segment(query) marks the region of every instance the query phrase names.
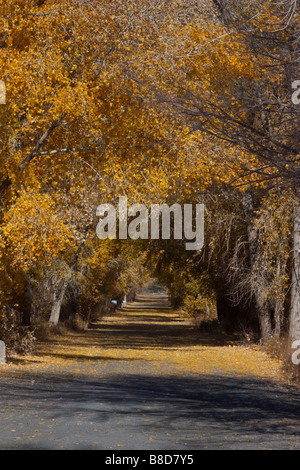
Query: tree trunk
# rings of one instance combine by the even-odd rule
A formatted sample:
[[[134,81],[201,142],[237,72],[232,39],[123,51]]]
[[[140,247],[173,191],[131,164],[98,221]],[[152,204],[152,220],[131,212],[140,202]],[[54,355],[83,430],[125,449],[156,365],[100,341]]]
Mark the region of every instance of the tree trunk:
[[[258,308],[258,315],[260,331],[260,339],[262,342],[266,342],[272,335],[272,327],[270,314],[267,302],[264,299],[262,294],[258,293],[256,296],[256,304]]]
[[[293,255],[291,287],[291,302],[290,313],[289,336],[291,341],[300,340],[300,190],[298,190],[296,203],[294,211],[293,241]]]
[[[210,317],[211,312],[209,303],[206,299],[206,319],[207,321]]]
[[[68,278],[63,281],[62,285],[58,286],[54,289],[53,302],[49,322],[50,324],[57,325],[59,321],[61,309],[66,290],[72,278],[73,271],[75,270],[80,253],[83,245],[80,245],[75,254],[74,259],[70,268],[70,272]]]
[[[68,285],[68,281],[65,281],[62,286],[59,287],[55,289],[53,299],[53,303],[50,316],[49,322],[53,325],[57,325],[59,321],[62,304],[66,290]]]
[[[282,320],[284,309],[283,301],[281,299],[277,299],[275,304],[274,317],[274,321],[275,325],[274,330],[274,335],[276,338],[280,338],[281,332]]]
[[[275,338],[280,338],[283,318],[284,312],[284,300],[282,296],[278,296],[275,302],[274,315],[274,334]],[[278,277],[283,274],[281,270],[281,264],[282,263],[278,262],[277,271],[277,277]]]
[[[254,226],[253,221],[253,216],[254,210],[252,194],[248,189],[243,193],[242,202],[247,221],[247,229],[250,263],[251,269],[255,264],[257,255],[258,241],[258,229]],[[269,339],[272,334],[272,326],[268,303],[265,299],[265,290],[263,286],[258,286],[258,288],[254,294],[256,304],[259,323],[260,329],[261,340],[264,342]]]
[[[247,231],[248,242],[250,261],[252,267],[255,262],[255,258],[257,250],[258,234],[258,229],[254,226],[253,221],[253,216],[254,210],[252,193],[247,189],[242,196],[242,203],[244,211],[246,217]]]
[[[31,279],[30,278],[27,282],[25,292],[24,304],[22,318],[22,325],[30,327],[31,321],[32,304],[33,298],[33,291],[31,283]]]

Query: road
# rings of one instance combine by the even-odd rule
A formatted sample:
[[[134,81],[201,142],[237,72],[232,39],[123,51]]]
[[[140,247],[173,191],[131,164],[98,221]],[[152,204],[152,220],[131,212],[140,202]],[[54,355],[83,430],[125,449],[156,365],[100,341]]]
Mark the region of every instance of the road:
[[[265,449],[300,449],[300,393],[296,388],[284,385],[273,372],[254,373],[249,364],[233,366],[233,357],[252,353],[253,361],[270,361],[270,371],[277,365],[257,351],[250,351],[224,343],[218,338],[203,337],[168,307],[165,299],[156,293],[151,296],[142,296],[134,304],[94,325],[87,331],[44,345],[43,351],[21,364],[7,365],[0,373],[0,450],[163,450],[167,451]],[[258,364],[257,371],[264,369]],[[220,357],[225,359],[220,366]]]

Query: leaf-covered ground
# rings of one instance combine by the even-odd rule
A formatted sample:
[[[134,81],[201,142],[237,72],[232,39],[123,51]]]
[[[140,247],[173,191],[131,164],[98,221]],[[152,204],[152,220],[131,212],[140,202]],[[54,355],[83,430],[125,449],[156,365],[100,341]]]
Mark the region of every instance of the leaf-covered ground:
[[[36,371],[51,367],[81,373],[86,366],[90,374],[98,374],[105,371],[105,363],[115,361],[122,367],[121,363],[125,360],[128,368],[130,361],[143,361],[150,362],[155,373],[163,373],[167,370],[171,370],[175,373],[204,374],[225,374],[243,376],[253,375],[260,377],[282,380],[281,367],[280,361],[270,357],[257,346],[239,345],[229,337],[209,333],[201,334],[194,329],[190,322],[168,307],[165,299],[141,295],[137,301],[126,308],[106,317],[100,322],[94,325],[87,331],[78,333],[74,332],[54,337],[50,340],[41,344],[36,354],[24,357],[15,357],[13,361],[1,369],[9,371]]]
[[[140,296],[137,302],[91,326],[87,331],[58,336],[40,345],[36,354],[25,358],[15,357],[13,362],[0,366],[0,449],[97,449],[118,450],[241,449],[300,449],[299,437],[300,425],[300,393],[294,388],[286,386],[282,376],[280,363],[255,347],[235,344],[232,339],[219,335],[200,334],[189,322],[167,307],[165,300]]]

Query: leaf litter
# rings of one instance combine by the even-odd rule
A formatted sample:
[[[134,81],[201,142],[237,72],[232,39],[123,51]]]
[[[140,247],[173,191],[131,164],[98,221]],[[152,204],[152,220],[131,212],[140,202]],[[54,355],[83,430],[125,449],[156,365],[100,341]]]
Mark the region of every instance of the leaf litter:
[[[124,368],[126,363],[126,373],[136,373],[137,365],[142,373],[144,368],[149,374],[149,364],[153,374],[173,374],[253,376],[278,381],[284,380],[280,361],[269,356],[257,345],[236,344],[224,336],[204,334],[193,327],[188,319],[181,317],[179,313],[169,308],[152,307],[144,303],[139,303],[139,309],[134,303],[92,325],[88,330],[79,332],[70,331],[63,336],[53,336],[47,341],[40,343],[36,352],[27,356],[12,356],[8,363],[1,366],[0,373],[5,375],[19,373],[37,373],[45,371],[60,372],[76,375],[86,374],[90,376],[107,374],[112,369],[114,373]]]

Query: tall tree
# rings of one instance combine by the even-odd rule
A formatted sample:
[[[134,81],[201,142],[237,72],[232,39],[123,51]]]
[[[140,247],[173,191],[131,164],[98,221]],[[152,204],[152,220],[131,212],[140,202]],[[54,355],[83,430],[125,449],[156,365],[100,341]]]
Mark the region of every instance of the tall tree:
[[[255,265],[258,252],[258,232],[254,225],[254,207],[251,193],[260,187],[267,191],[273,187],[291,188],[295,195],[293,249],[293,268],[291,274],[290,337],[295,338],[299,336],[299,298],[300,294],[299,275],[299,182],[300,175],[299,158],[299,119],[300,109],[292,101],[292,83],[297,78],[299,55],[299,2],[244,2],[213,2],[216,7],[215,13],[198,19],[185,17],[185,22],[173,19],[168,22],[162,42],[169,52],[163,56],[155,49],[149,59],[153,61],[146,76],[135,74],[136,80],[145,91],[151,93],[158,106],[162,106],[189,128],[191,133],[207,134],[212,142],[218,142],[212,162],[220,169],[220,180],[230,185],[235,184],[247,190],[241,197],[248,225],[248,245],[250,257],[250,269]],[[262,338],[266,339],[272,334],[271,314],[266,301],[266,293],[261,289],[254,293],[260,321]],[[161,73],[157,77],[157,68]]]

